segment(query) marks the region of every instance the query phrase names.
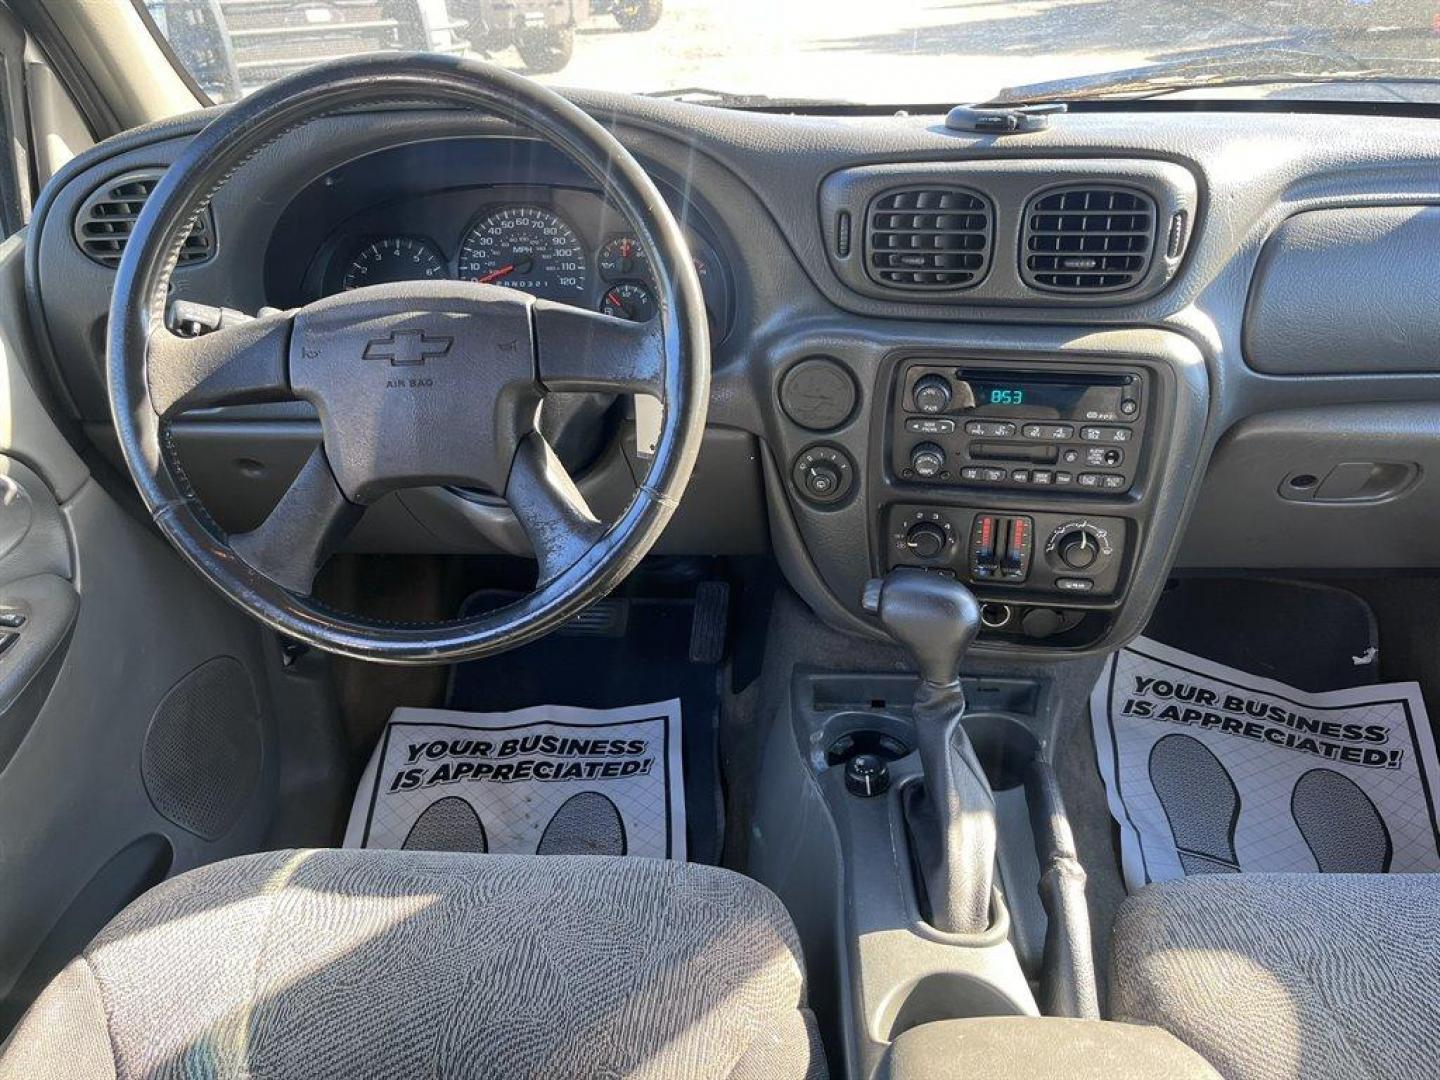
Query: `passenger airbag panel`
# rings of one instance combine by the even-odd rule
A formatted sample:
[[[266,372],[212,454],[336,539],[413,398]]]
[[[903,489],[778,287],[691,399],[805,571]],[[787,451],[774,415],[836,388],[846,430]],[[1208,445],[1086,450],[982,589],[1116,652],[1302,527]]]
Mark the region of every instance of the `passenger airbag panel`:
[[[1323,209],[1293,215],[1270,238],[1262,251],[1248,303],[1244,331],[1245,357],[1254,370],[1275,375],[1362,374],[1440,371],[1440,224],[1440,205],[1411,205]]]

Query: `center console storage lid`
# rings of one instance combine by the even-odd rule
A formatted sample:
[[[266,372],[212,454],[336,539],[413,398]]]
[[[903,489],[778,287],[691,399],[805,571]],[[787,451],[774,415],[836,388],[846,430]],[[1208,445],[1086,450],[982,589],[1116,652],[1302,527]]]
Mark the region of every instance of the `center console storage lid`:
[[[1172,1080],[1219,1080],[1219,1075],[1204,1059],[1161,1028],[1112,1022],[1044,1017],[1016,1017],[1012,1016],[939,1021],[920,1025],[901,1034],[892,1045],[878,1073],[879,1080],[1083,1080],[1148,1080],[1162,1076]]]

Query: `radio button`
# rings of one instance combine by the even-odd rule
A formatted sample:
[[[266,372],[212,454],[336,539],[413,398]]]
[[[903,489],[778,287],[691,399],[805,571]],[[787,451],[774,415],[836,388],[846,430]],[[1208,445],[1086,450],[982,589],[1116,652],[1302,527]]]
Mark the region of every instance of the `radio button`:
[[[1074,475],[1067,471],[1056,471],[1054,474],[1054,482],[1055,486],[1070,486],[1074,481]]]
[[[1011,472],[1010,477],[1012,482],[1024,484],[1029,483],[1031,479],[1031,472],[1027,469],[1016,469]]]
[[[1051,485],[1054,477],[1053,471],[1037,469],[1031,471],[1031,483],[1034,485],[1047,486]]]
[[[954,420],[941,418],[924,418],[912,417],[906,419],[905,426],[906,431],[910,433],[932,435],[949,434],[954,432],[956,425]]]
[[[1092,446],[1085,449],[1085,464],[1092,466],[1118,467],[1123,461],[1124,455],[1120,449],[1106,446]]]
[[[1080,436],[1083,441],[1090,442],[1102,442],[1129,443],[1133,434],[1132,429],[1127,428],[1087,426],[1080,429]]]
[[[944,469],[946,462],[946,455],[944,449],[932,443],[920,443],[913,448],[910,455],[910,464],[915,473],[922,478],[931,478],[937,476]]]
[[[1128,483],[1125,477],[1120,474],[1103,474],[1102,479],[1102,485],[1105,489],[1112,490],[1122,490],[1128,487]]]
[[[1067,464],[1074,464],[1078,462],[1080,458],[1080,454],[1078,450],[1071,448],[1064,450],[1061,456],[1062,461]]]
[[[1074,426],[1067,425],[1027,424],[1023,429],[1024,438],[1051,441],[1062,441],[1074,436]]]
[[[946,410],[951,401],[953,392],[949,381],[945,376],[937,374],[927,374],[918,379],[913,388],[913,400],[918,411],[929,414],[937,414]]]
[[[1101,474],[1095,473],[1081,473],[1078,478],[1078,483],[1080,487],[1095,489],[1101,488]]]
[[[981,470],[983,475],[982,478],[989,482],[1004,482],[1007,478],[1007,473],[1005,469],[1001,468],[987,468]]]
[[[1016,432],[1016,425],[1008,422],[980,421],[969,421],[964,428],[967,435],[991,438],[1006,438],[1013,437]]]

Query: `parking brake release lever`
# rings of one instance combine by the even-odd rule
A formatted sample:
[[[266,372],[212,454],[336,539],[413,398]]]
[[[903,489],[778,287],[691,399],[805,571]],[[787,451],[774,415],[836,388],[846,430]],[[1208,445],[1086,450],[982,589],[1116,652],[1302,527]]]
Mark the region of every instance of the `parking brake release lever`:
[[[917,746],[924,776],[923,785],[907,792],[904,809],[923,888],[927,919],[939,930],[954,933],[980,933],[989,928],[996,841],[995,798],[961,722],[966,705],[958,674],[959,665],[980,629],[980,606],[972,592],[956,580],[917,569],[901,568],[866,583],[862,603],[866,611],[876,615],[891,637],[910,654],[922,678],[914,703]]]

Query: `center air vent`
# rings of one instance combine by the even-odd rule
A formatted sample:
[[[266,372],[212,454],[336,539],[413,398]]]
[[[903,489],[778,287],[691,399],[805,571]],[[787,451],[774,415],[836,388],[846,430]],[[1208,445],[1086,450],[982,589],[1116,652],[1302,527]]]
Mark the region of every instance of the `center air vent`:
[[[875,282],[894,288],[932,291],[965,289],[983,279],[990,257],[993,215],[988,199],[963,188],[925,187],[891,191],[872,200],[867,214],[865,236],[868,273]]]
[[[1089,292],[1124,290],[1141,282],[1150,264],[1155,238],[1156,208],[1152,197],[1134,189],[1085,185],[1052,190],[1032,200],[1024,212],[1022,269],[1025,282],[1037,288],[1054,291]]]
[[[162,176],[160,171],[141,171],[122,175],[92,192],[79,209],[74,222],[74,235],[77,243],[89,258],[112,269],[119,264],[127,241],[143,206]],[[199,262],[210,257],[214,249],[213,223],[208,207],[200,216],[184,243],[178,261],[180,265]]]

